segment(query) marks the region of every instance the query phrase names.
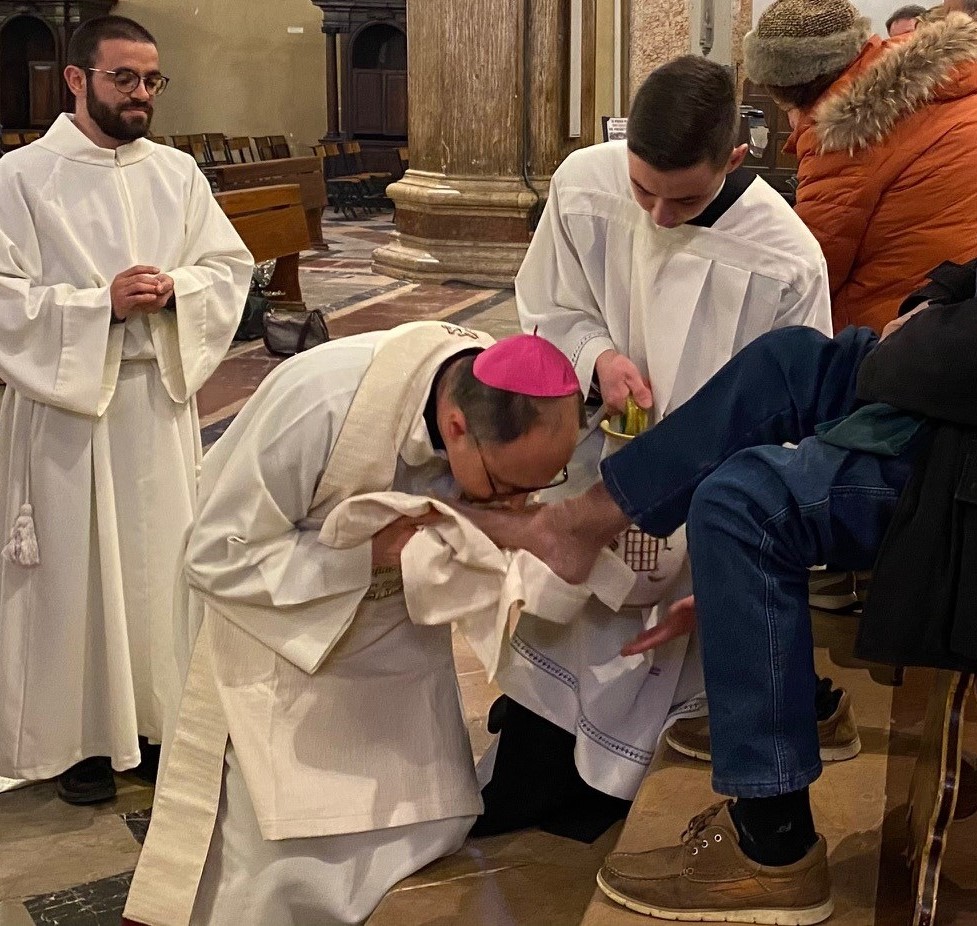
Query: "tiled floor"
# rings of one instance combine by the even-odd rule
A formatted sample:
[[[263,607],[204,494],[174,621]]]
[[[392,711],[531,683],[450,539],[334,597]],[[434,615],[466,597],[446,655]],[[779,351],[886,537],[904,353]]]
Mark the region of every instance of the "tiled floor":
[[[830,765],[812,791],[820,825],[827,831],[838,909],[831,923],[849,926],[904,926],[908,879],[902,855],[906,793],[921,726],[921,708],[931,677],[927,672],[909,672],[904,688],[882,688],[844,659],[846,620],[819,617],[819,668],[852,690],[865,748],[858,760]],[[113,803],[92,808],[69,807],[58,800],[51,782],[0,794],[0,926],[116,926],[147,822],[153,790],[129,774],[118,776],[119,795]],[[370,926],[576,926],[637,926],[648,921],[593,895],[594,872],[619,835],[619,826],[591,847],[533,831],[473,842],[454,857],[438,862],[397,886],[370,920]],[[330,249],[307,252],[302,258],[301,283],[307,304],[324,310],[334,338],[421,318],[447,319],[502,336],[517,330],[512,292],[451,284],[443,286],[409,284],[371,273],[370,254],[393,230],[388,215],[359,223],[326,218],[323,231]],[[711,800],[708,765],[682,759],[663,749],[658,755],[622,844],[641,849],[675,840],[692,814]],[[198,398],[205,445],[216,439],[277,360],[266,353],[260,342],[237,344]],[[938,926],[977,926],[977,820],[976,816],[952,827],[940,895]],[[488,708],[497,693],[466,644],[456,636],[456,664],[474,752],[480,756],[492,741],[484,725]],[[977,751],[977,722],[968,724],[967,749]],[[977,717],[977,704],[969,704],[971,717]]]
[[[371,273],[371,251],[387,241],[394,227],[388,214],[354,222],[334,219],[327,213],[322,230],[329,249],[304,252],[299,273],[306,306],[318,308],[325,314],[331,335],[336,338],[371,330],[385,329],[404,322],[425,319],[445,319],[481,329],[497,337],[517,331],[512,290],[487,289],[461,284],[414,284]],[[280,360],[269,355],[260,341],[236,344],[225,361],[197,397],[205,443],[212,443],[264,377]]]

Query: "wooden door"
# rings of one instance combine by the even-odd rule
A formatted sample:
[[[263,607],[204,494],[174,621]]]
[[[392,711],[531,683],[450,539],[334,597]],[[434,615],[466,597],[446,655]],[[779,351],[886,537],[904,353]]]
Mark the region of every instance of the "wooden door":
[[[56,61],[29,61],[28,65],[29,119],[31,127],[46,128],[54,122],[59,112],[59,75]]]
[[[384,74],[379,70],[352,70],[352,131],[354,135],[378,135],[384,133]]]
[[[407,72],[392,72],[388,71],[383,73],[383,134],[387,136],[406,137],[408,132],[407,115]]]

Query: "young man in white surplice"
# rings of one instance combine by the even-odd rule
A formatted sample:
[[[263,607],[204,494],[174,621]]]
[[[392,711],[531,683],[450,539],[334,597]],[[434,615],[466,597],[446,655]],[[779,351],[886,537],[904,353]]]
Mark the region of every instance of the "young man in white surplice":
[[[831,333],[827,268],[818,244],[780,195],[761,179],[742,169],[748,146],[734,144],[739,121],[734,84],[725,67],[688,55],[654,70],[638,91],[630,109],[627,138],[573,152],[552,176],[548,202],[515,284],[522,330],[537,329],[570,357],[584,390],[597,397],[589,433],[574,455],[569,484],[543,500],[583,491],[598,480],[598,460],[607,451],[598,422],[607,413],[622,410],[629,395],[648,412],[652,425],[690,397],[729,358],[765,331],[798,324]],[[525,613],[500,666],[499,681],[507,697],[491,718],[502,730],[496,753],[490,753],[480,770],[487,810],[473,832],[486,834],[534,824],[589,840],[623,812],[642,779],[663,728],[677,718],[704,713],[701,670],[695,641],[683,636],[660,647],[649,657],[619,655],[623,645],[658,620],[658,612],[691,592],[682,530],[661,543],[641,538],[650,548],[651,579],[641,575],[632,606],[614,614],[592,601],[585,619],[565,627],[548,627]]]

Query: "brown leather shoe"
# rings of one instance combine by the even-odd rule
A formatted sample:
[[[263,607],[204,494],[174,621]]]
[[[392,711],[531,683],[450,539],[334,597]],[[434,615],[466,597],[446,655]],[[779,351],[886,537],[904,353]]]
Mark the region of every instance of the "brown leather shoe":
[[[841,696],[837,708],[827,719],[818,722],[818,732],[821,762],[847,760],[860,753],[861,743],[851,705],[851,699],[847,691],[841,689]],[[708,716],[677,720],[666,732],[666,742],[680,754],[705,761],[711,761],[711,755]]]
[[[612,900],[636,912],[669,920],[704,922],[726,922],[807,926],[826,920],[833,911],[825,839],[819,835],[816,843],[802,860],[788,866],[763,866],[751,860],[742,852],[730,813],[731,800],[710,807],[691,821],[680,845],[638,853],[611,853],[596,877],[599,888]]]

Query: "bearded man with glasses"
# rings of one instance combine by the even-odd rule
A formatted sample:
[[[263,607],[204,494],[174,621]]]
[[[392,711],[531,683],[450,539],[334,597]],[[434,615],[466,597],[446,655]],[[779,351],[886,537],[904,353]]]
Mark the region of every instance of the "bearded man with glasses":
[[[95,803],[115,796],[113,772],[138,766],[147,743],[159,742],[182,683],[181,658],[189,649],[187,624],[173,618],[178,565],[195,501],[195,475],[201,452],[194,395],[223,358],[242,313],[254,261],[221,210],[191,156],[148,141],[155,99],[166,86],[154,37],[136,21],[111,15],[87,21],[72,35],[64,77],[76,103],[74,115],[63,114],[40,140],[0,160],[0,381],[0,542],[0,776],[32,780],[58,777],[58,794],[70,803]]]

